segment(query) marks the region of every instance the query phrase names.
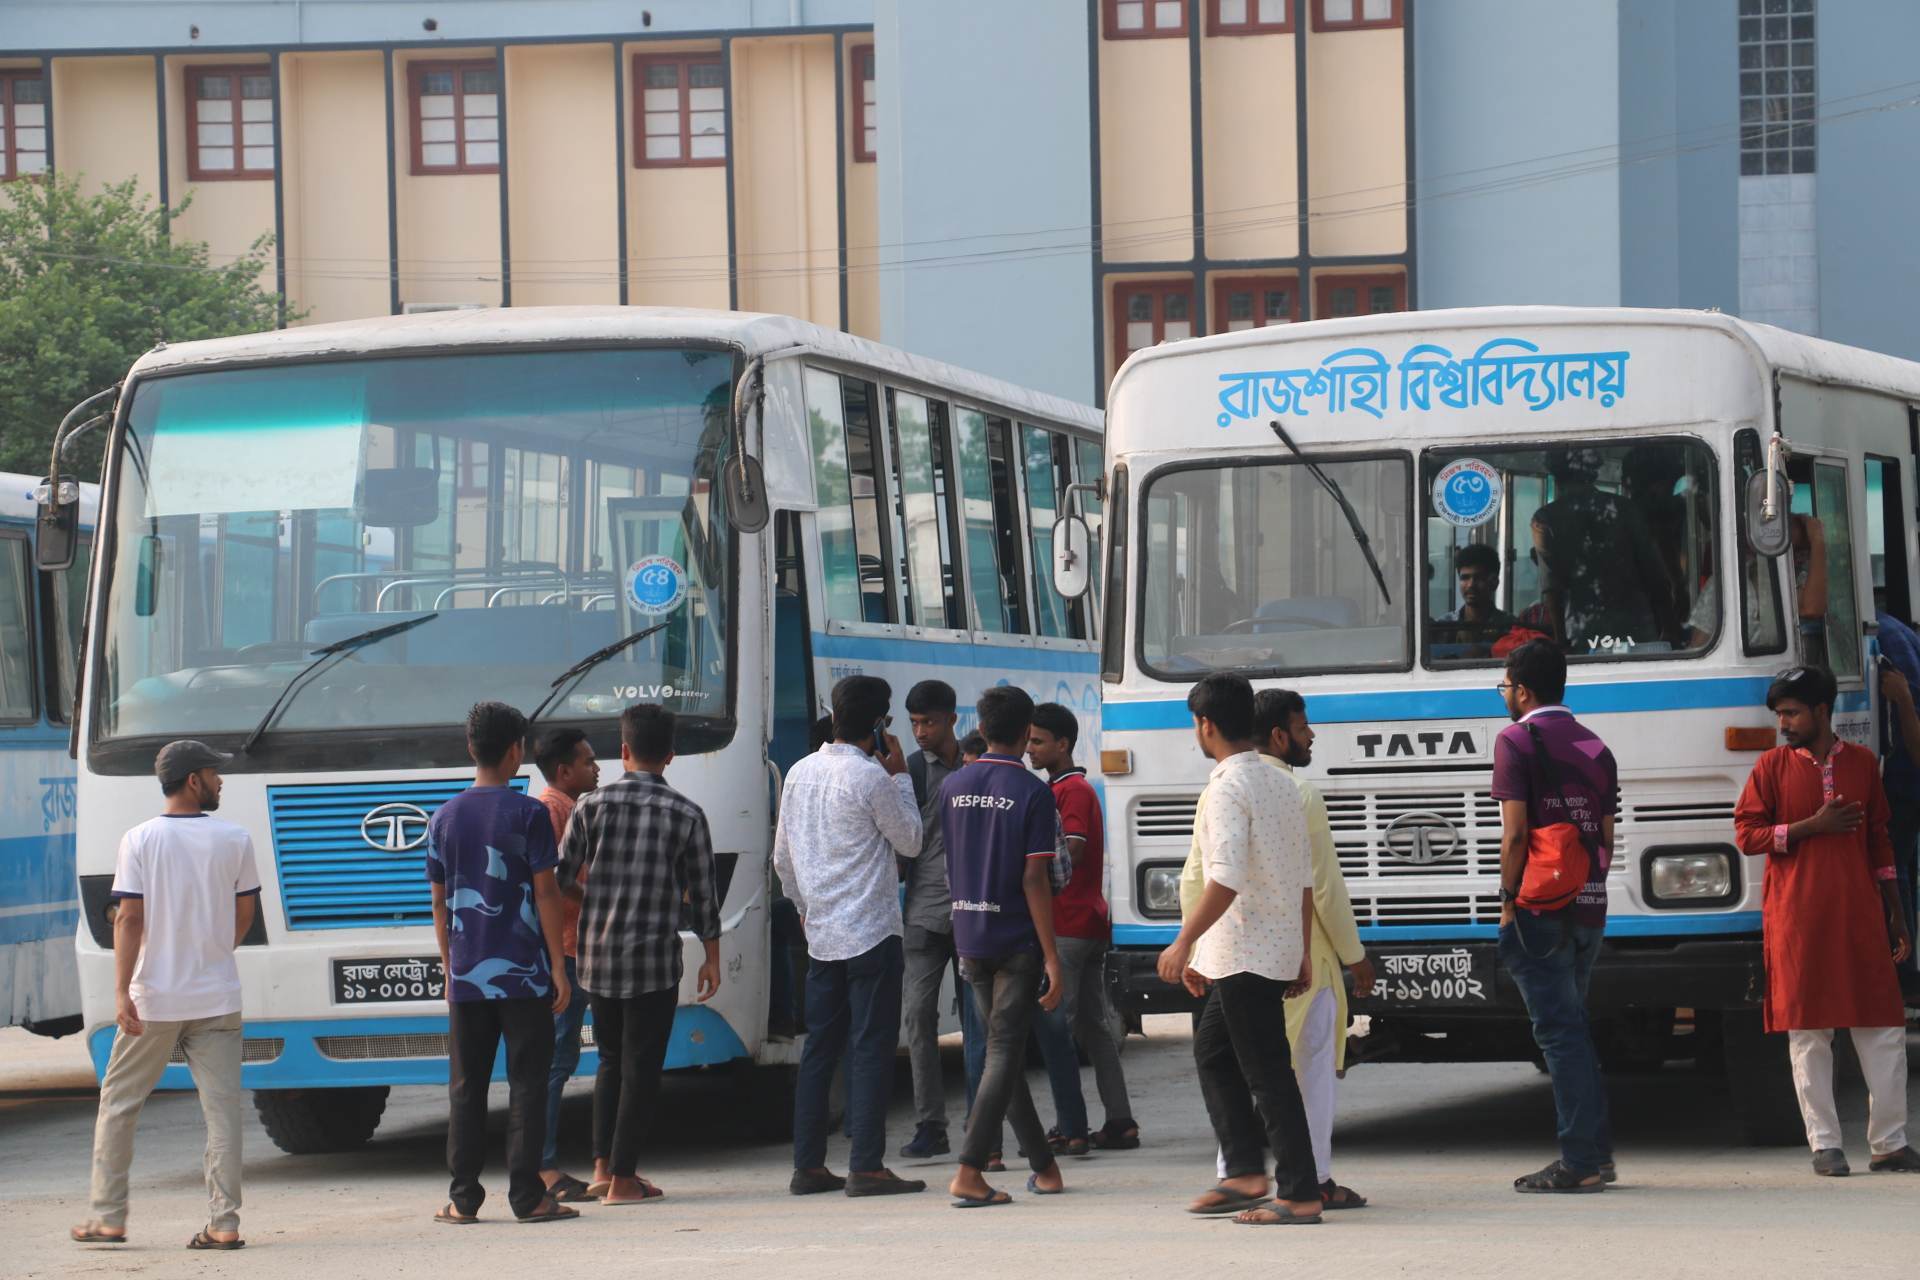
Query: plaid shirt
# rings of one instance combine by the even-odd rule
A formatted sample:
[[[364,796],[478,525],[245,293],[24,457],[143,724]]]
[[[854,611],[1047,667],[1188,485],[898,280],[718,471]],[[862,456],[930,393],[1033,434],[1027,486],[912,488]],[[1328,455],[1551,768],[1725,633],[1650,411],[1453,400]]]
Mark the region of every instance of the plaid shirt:
[[[695,934],[706,941],[719,937],[720,927],[714,860],[705,812],[655,774],[627,773],[618,781],[582,796],[566,830],[558,879],[564,889],[586,880],[578,935],[580,984],[591,994],[608,998],[627,998],[679,986],[683,971],[680,917],[684,898]]]

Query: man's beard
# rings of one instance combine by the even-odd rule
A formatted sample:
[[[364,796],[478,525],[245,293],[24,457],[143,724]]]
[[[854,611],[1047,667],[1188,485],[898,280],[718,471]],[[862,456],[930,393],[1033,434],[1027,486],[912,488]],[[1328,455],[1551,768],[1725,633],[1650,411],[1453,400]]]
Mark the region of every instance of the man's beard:
[[[1311,748],[1289,738],[1287,748],[1281,757],[1283,761],[1292,767],[1301,768],[1308,766],[1311,761]]]
[[[204,812],[210,812],[218,809],[220,802],[219,793],[211,793],[203,796],[199,807]]]

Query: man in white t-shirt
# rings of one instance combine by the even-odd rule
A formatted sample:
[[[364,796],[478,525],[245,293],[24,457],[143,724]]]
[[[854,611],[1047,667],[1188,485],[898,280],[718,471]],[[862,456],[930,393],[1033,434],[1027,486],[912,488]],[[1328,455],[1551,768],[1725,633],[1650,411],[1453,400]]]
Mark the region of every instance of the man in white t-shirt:
[[[212,816],[221,795],[220,767],[232,758],[193,740],[169,743],[157,754],[156,771],[166,801],[162,815],[131,829],[121,841],[113,886],[118,1029],[101,1086],[93,1155],[90,1219],[69,1234],[78,1243],[125,1243],[130,1161],[138,1116],[176,1048],[182,1051],[201,1099],[208,1135],[205,1165],[210,1207],[209,1224],[189,1241],[189,1249],[229,1250],[244,1247],[239,1231],[242,1155],[241,1067],[242,1059],[241,989],[234,951],[253,923],[261,888],[251,839],[243,828]]]

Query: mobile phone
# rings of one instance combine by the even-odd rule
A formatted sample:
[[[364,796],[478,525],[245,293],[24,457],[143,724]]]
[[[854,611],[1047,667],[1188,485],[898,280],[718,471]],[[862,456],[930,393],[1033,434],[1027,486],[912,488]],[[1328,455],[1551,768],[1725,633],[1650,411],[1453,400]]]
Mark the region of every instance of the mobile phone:
[[[873,734],[873,744],[872,753],[877,758],[885,758],[889,753],[886,730],[890,722],[890,716],[884,716],[875,723]]]

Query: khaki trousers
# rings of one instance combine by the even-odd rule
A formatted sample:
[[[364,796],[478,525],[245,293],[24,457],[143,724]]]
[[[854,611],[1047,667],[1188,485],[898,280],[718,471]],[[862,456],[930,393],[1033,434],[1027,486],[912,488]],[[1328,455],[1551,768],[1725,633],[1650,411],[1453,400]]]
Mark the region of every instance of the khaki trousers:
[[[147,1021],[142,1035],[116,1034],[102,1085],[93,1152],[91,1191],[91,1219],[105,1227],[124,1228],[127,1216],[128,1178],[138,1117],[176,1047],[183,1051],[200,1099],[208,1134],[205,1156],[205,1172],[209,1201],[209,1229],[217,1231],[237,1231],[241,1201],[242,1143],[242,1016],[237,1012],[212,1018],[171,1022]]]

